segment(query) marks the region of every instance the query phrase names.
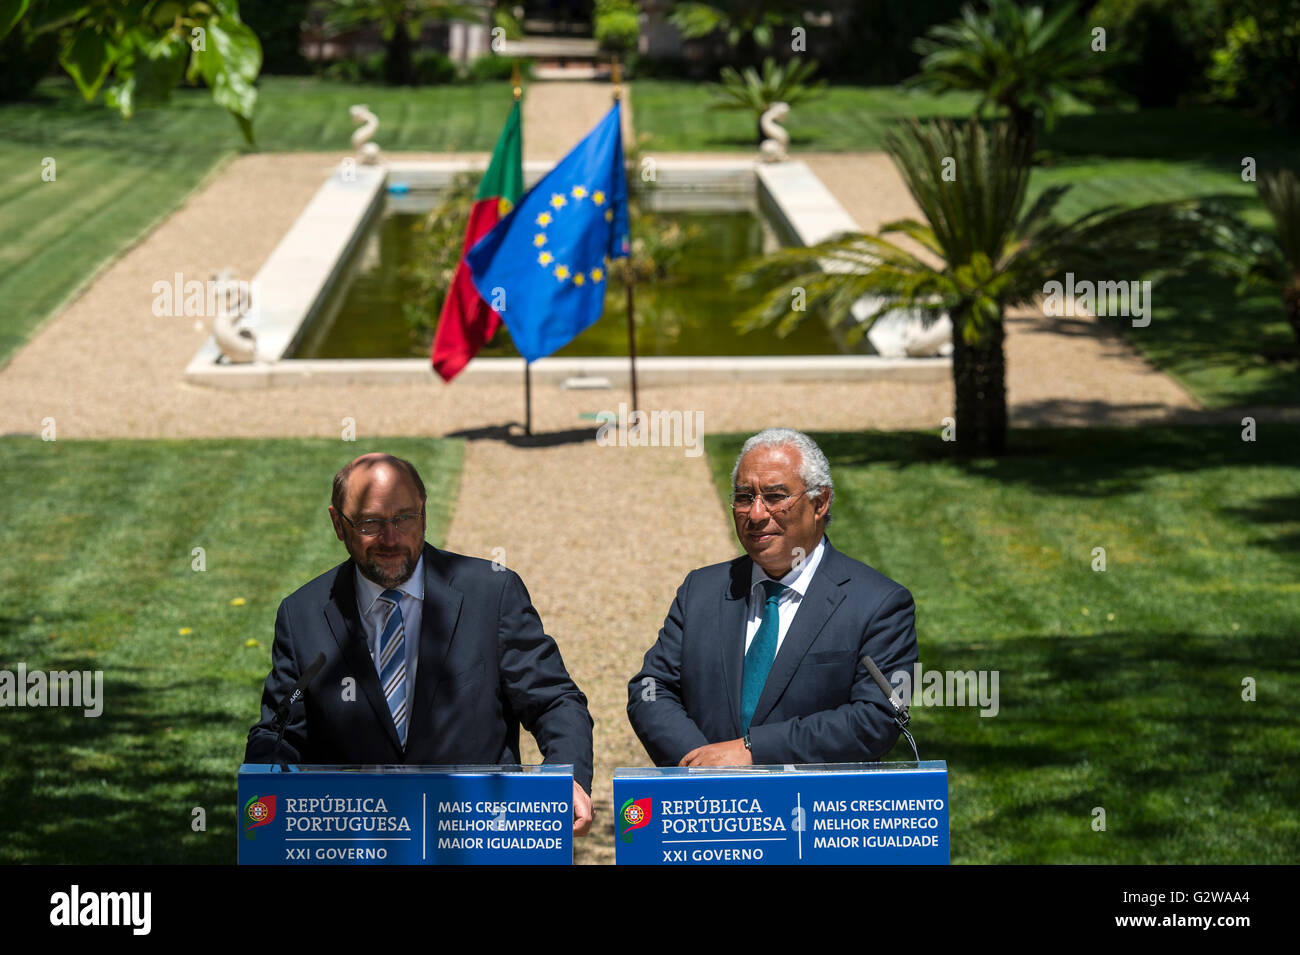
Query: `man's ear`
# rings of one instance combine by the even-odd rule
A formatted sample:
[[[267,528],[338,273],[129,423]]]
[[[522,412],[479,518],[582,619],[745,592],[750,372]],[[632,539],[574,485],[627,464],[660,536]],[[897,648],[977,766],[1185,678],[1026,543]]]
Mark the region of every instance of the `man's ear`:
[[[337,537],[340,541],[344,541],[342,522],[338,513],[332,505],[327,508]]]
[[[815,514],[818,520],[825,519],[828,512],[832,497],[832,493],[828,488],[823,488],[819,494],[815,508]]]

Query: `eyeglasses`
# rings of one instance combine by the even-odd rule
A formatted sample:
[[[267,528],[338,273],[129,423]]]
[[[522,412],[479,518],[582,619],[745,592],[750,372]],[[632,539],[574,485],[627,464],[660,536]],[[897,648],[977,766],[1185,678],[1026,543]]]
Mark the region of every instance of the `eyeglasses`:
[[[768,513],[774,515],[783,513],[791,508],[798,497],[806,493],[809,489],[805,489],[793,495],[780,492],[769,492],[759,495]],[[748,512],[752,507],[756,499],[754,494],[746,492],[733,492],[731,499],[731,505],[734,511],[741,512]]]
[[[375,537],[382,533],[384,525],[391,523],[396,531],[400,534],[412,531],[416,526],[416,522],[424,518],[426,510],[422,509],[418,514],[402,514],[390,519],[368,519],[356,522],[340,512],[340,516],[362,536],[367,537]]]

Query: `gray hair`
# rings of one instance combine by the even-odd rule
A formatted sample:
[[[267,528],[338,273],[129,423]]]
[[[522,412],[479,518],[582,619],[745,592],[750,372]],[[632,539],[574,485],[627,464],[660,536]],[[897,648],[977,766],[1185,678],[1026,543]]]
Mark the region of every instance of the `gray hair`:
[[[768,428],[750,437],[744,444],[733,467],[731,481],[734,488],[740,463],[744,456],[756,448],[779,447],[792,447],[800,453],[799,477],[804,483],[810,499],[818,499],[824,494],[833,498],[833,484],[827,458],[815,442],[805,433],[790,428]],[[830,524],[831,515],[828,509],[825,523]]]

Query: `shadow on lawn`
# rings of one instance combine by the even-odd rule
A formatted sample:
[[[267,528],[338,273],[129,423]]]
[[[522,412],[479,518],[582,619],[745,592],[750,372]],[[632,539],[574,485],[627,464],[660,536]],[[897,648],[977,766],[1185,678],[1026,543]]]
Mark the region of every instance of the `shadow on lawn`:
[[[228,713],[193,703],[180,712],[159,703],[159,692],[200,702],[213,696],[220,681],[214,678],[157,688],[147,685],[147,670],[116,665],[104,671],[103,710],[99,717],[86,717],[81,707],[6,708],[0,725],[6,764],[0,774],[0,863],[82,864],[234,863],[237,755],[221,764],[224,753],[205,752],[200,738],[206,733],[218,737],[231,718]],[[67,657],[41,662],[41,670],[94,670],[103,663],[89,658]],[[191,831],[191,809],[205,807],[207,832]]]
[[[956,458],[954,446],[935,434],[911,432],[819,433],[813,435],[829,458],[833,474],[837,467],[873,464],[891,466],[897,470],[944,461],[972,475],[1000,483],[1019,484],[1043,493],[1098,498],[1139,491],[1146,480],[1166,474],[1229,467],[1286,467],[1300,469],[1300,424],[1272,422],[1256,442],[1242,442],[1240,425],[1111,429],[1013,429],[1008,436],[1009,452],[1001,458]]]
[[[545,448],[587,443],[595,441],[598,431],[597,427],[584,427],[551,432],[535,431],[531,434],[525,434],[521,422],[512,422],[506,425],[487,426],[448,433],[447,438],[460,438],[470,441],[482,440],[502,442],[513,447],[526,448]]]
[[[1038,147],[1053,155],[1074,157],[1095,156],[1198,162],[1240,173],[1242,157],[1253,156],[1264,169],[1269,161],[1293,155],[1300,146],[1300,136],[1270,126],[1242,112],[1222,107],[1198,107],[1194,108],[1147,108],[1139,111],[1104,108],[1088,113],[1066,113],[1059,117],[1053,130],[1042,133]]]
[[[998,670],[1000,706],[997,716],[981,717],[975,707],[914,707],[913,726],[922,757],[947,760],[955,789],[952,819],[954,861],[1043,862],[1152,862],[1178,844],[1191,858],[1166,858],[1170,862],[1249,862],[1294,857],[1296,835],[1289,849],[1279,835],[1257,825],[1261,804],[1294,805],[1300,796],[1300,781],[1277,757],[1296,728],[1284,701],[1300,687],[1300,670],[1291,635],[1208,635],[1179,632],[1136,635],[1111,632],[1090,636],[1029,636],[990,643],[950,643],[934,647],[922,662],[928,670]],[[1090,825],[1092,808],[1100,805],[1127,824],[1106,844],[1098,840]],[[1283,694],[1246,703],[1241,696],[1243,674],[1283,687]],[[1234,835],[1231,859],[1215,856],[1196,834]],[[1051,833],[1052,845],[1038,845],[1028,833]]]

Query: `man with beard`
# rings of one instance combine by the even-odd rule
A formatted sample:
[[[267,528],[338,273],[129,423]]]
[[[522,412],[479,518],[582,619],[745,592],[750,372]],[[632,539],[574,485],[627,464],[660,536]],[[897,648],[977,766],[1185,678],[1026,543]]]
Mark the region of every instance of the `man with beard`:
[[[264,688],[260,721],[250,730],[244,761],[250,763],[461,765],[520,763],[520,724],[534,735],[546,761],[574,765],[574,833],[585,836],[591,822],[592,723],[584,695],[569,677],[554,640],[546,634],[519,575],[486,561],[438,550],[424,541],[426,490],[413,464],[387,454],[364,454],[335,475],[329,515],[351,558],[284,598],[277,613],[271,669]],[[275,753],[275,711],[302,672],[322,652],[327,660],[291,710],[279,752]]]

